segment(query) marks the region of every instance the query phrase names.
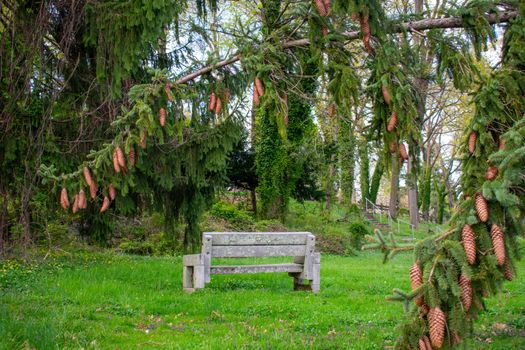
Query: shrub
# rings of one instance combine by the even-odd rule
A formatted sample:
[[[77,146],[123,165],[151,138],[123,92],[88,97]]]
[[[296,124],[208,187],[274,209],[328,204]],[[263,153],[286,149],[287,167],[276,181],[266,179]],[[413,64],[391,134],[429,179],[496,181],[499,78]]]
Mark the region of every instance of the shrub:
[[[223,219],[227,221],[227,226],[234,230],[244,230],[248,231],[252,230],[254,225],[254,221],[252,215],[246,211],[239,209],[233,204],[228,203],[224,202],[216,202],[212,207],[210,211],[210,215],[216,218]]]
[[[349,225],[350,236],[350,243],[353,248],[356,249],[360,250],[363,244],[364,237],[367,235],[372,234],[372,233],[369,227],[365,224],[361,222],[354,222]]]

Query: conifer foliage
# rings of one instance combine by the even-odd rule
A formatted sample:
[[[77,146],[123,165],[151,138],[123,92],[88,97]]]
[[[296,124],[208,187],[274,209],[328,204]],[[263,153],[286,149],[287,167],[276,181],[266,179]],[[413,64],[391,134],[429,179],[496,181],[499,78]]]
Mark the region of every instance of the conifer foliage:
[[[525,93],[524,44],[525,6],[520,4],[520,16],[511,22],[505,33],[505,40],[503,66],[488,77],[483,78],[475,95],[476,113],[467,130],[463,145],[463,171],[461,182],[464,199],[451,221],[451,229],[444,234],[423,241],[415,247],[415,257],[424,273],[423,283],[408,298],[423,298],[431,308],[426,316],[416,308],[410,312],[397,346],[402,349],[411,348],[430,349],[424,339],[429,338],[434,349],[454,347],[471,334],[472,324],[478,313],[484,310],[483,297],[498,292],[504,279],[512,280],[514,273],[512,260],[519,257],[515,237],[525,230],[525,175],[525,101],[522,97]],[[411,268],[410,277],[414,288],[414,267]]]

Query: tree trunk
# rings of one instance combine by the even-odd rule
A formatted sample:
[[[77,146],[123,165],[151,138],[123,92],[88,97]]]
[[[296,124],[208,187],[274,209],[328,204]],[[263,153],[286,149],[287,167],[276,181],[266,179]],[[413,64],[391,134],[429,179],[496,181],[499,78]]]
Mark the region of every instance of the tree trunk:
[[[413,229],[418,229],[419,225],[419,218],[418,201],[417,197],[418,193],[416,173],[413,170],[413,162],[414,156],[410,155],[408,161],[408,167],[407,171],[408,175],[408,182],[407,180],[408,188],[408,199],[410,218],[410,223]]]
[[[256,191],[255,189],[251,189],[250,191],[250,195],[251,199],[252,210],[255,217],[257,214],[257,204]]]
[[[391,164],[392,162],[391,169],[392,172],[391,177],[390,196],[389,211],[390,215],[393,219],[397,218],[398,212],[398,207],[399,185],[399,158],[392,155],[391,160]]]
[[[366,201],[370,199],[369,166],[369,159],[368,150],[369,152],[367,141],[363,139],[361,139],[358,146],[359,150],[360,160],[360,183],[362,202],[364,208],[366,204]]]
[[[383,153],[381,153],[374,169],[370,186],[370,199],[375,205],[377,201],[377,196],[379,191],[381,179],[383,175],[384,171],[384,158]]]

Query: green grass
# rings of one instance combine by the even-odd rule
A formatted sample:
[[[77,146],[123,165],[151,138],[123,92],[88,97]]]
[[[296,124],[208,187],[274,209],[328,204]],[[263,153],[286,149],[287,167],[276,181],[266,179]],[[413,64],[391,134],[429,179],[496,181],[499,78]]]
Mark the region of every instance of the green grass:
[[[70,349],[259,349],[380,349],[393,343],[397,335],[395,327],[404,314],[401,305],[383,300],[394,287],[409,288],[407,273],[411,260],[411,254],[400,255],[387,265],[381,265],[381,254],[374,252],[367,252],[351,257],[322,255],[321,292],[318,296],[307,292],[292,292],[292,280],[285,274],[214,276],[205,290],[189,295],[181,291],[181,257],[146,257],[122,256],[109,253],[84,253],[65,258],[47,258],[46,263],[31,267],[4,264],[0,267],[0,349],[34,348],[41,349],[65,348]],[[519,262],[518,269],[519,275],[514,282],[505,284],[504,293],[487,301],[488,310],[477,324],[475,338],[468,347],[474,349],[525,349],[525,263]],[[505,326],[494,327],[497,321]]]

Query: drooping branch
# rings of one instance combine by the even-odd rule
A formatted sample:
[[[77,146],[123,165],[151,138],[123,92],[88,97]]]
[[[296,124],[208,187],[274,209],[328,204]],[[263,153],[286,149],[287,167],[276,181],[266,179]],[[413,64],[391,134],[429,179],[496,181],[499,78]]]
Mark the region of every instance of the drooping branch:
[[[440,28],[443,29],[460,28],[464,26],[462,17],[445,17],[447,18],[425,19],[416,21],[404,22],[394,27],[391,33],[398,33],[406,31],[415,31],[419,32],[427,30]],[[206,66],[177,80],[174,84],[184,84],[202,75],[209,73],[215,69],[227,66],[241,60],[241,54],[236,54],[231,57],[214,64]],[[518,11],[504,11],[497,14],[492,13],[485,16],[487,20],[490,24],[505,23],[517,17]],[[283,48],[289,48],[307,46],[311,43],[309,39],[299,39],[286,42],[283,44]],[[341,33],[348,41],[360,39],[361,31],[349,31]]]

